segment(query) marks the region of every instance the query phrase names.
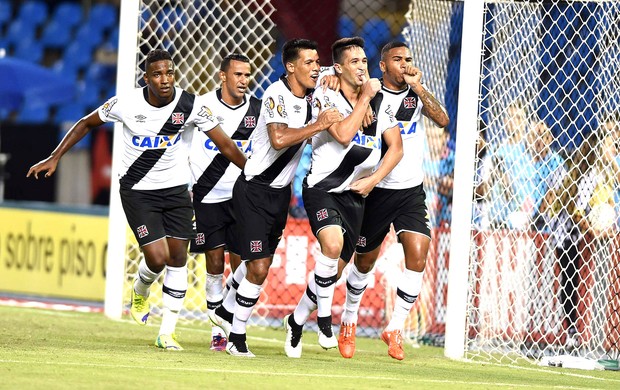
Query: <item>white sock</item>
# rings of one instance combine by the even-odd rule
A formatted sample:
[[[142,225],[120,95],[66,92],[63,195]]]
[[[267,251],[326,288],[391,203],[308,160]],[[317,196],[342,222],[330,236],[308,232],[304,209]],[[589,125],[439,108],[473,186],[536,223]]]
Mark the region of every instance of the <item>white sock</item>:
[[[304,325],[311,314],[313,312],[317,309],[316,286],[314,278],[314,273],[312,272],[309,276],[308,280],[308,284],[306,289],[300,300],[297,305],[293,314],[293,318],[295,323],[299,325]]]
[[[234,317],[231,332],[237,334],[246,334],[246,324],[252,313],[253,309],[259,298],[262,289],[262,285],[257,285],[250,282],[245,278],[241,282],[236,293],[236,302],[234,310]]]
[[[215,274],[217,275],[206,273],[206,283],[205,287],[206,293],[207,308],[210,310],[215,310],[218,306],[222,304],[223,298],[223,274]]]
[[[134,282],[133,286],[134,290],[137,294],[145,297],[149,297],[149,291],[150,287],[155,280],[159,277],[160,273],[156,273],[150,270],[146,263],[146,262],[143,258],[139,264],[138,269],[138,273]]]
[[[397,286],[397,293],[394,308],[391,319],[386,329],[386,330],[390,331],[399,329],[402,330],[409,313],[417,298],[421,290],[423,276],[424,272],[418,272],[405,269]]]
[[[166,271],[162,291],[162,299],[164,307],[162,321],[159,334],[170,334],[174,333],[179,313],[183,306],[183,303],[188,286],[188,275],[187,266],[177,267],[166,266]]]
[[[247,270],[246,262],[242,261],[238,268],[237,268],[234,274],[228,277],[232,280],[228,291],[222,305],[228,312],[233,313],[234,311],[236,300],[236,293],[240,283],[245,277]]]
[[[371,271],[365,274],[359,271],[354,263],[347,277],[346,284],[346,299],[344,307],[344,311],[342,317],[342,323],[349,324],[357,324],[359,307],[365,290],[368,284],[368,279],[371,275]]]
[[[332,305],[336,280],[337,282],[338,258],[332,259],[327,257],[320,252],[315,258],[315,266],[314,270],[316,287],[316,291],[318,311],[318,317],[330,317],[332,314]]]

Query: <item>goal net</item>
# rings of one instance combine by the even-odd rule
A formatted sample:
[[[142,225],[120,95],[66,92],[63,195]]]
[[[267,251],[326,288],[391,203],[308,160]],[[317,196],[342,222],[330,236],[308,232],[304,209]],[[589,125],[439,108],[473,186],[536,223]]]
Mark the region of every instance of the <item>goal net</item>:
[[[470,229],[468,275],[463,294],[467,292],[464,357],[513,362],[521,358],[539,359],[545,356],[569,355],[594,359],[618,359],[620,337],[618,249],[619,153],[618,149],[620,88],[619,67],[620,2],[611,1],[487,1],[483,3],[481,51],[469,54],[477,57],[480,67],[478,91],[460,91],[478,102],[477,125],[479,137],[474,155],[472,218],[467,226],[452,226],[452,235],[459,229]]]

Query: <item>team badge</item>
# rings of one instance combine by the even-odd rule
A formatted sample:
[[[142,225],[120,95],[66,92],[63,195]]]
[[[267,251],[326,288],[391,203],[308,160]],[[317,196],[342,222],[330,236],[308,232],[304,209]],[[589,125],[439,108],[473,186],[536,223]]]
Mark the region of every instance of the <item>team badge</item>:
[[[417,104],[416,100],[412,97],[407,97],[403,99],[403,104],[405,108],[410,109],[414,108],[418,105]]]
[[[256,125],[256,120],[255,116],[248,116],[244,117],[244,124],[246,128],[254,128]]]
[[[357,246],[362,247],[366,247],[366,237],[362,236],[359,236],[357,244]]]
[[[148,236],[149,233],[147,228],[146,225],[142,225],[137,228],[137,233],[139,238],[143,238],[147,236]]]
[[[277,107],[277,111],[280,116],[284,118],[288,117],[287,116],[287,113],[285,107],[284,100],[283,96],[279,95],[278,98],[279,103]]]
[[[265,106],[268,114],[270,118],[273,118],[273,110],[275,107],[275,103],[272,97],[268,97],[268,98],[265,102]]]
[[[321,221],[328,218],[328,212],[326,208],[324,208],[316,212],[317,221]]]
[[[110,112],[112,108],[117,102],[118,99],[116,98],[110,100],[103,105],[102,110],[105,116],[108,117]]]
[[[182,113],[173,113],[171,117],[171,120],[173,124],[180,125],[184,123],[184,114]]]
[[[314,107],[315,107],[320,110],[321,108],[321,103],[319,99],[317,98],[315,98],[314,101]]]
[[[262,241],[258,240],[253,240],[255,241],[250,241],[250,251],[253,253],[258,253],[262,252]]]
[[[205,243],[205,238],[204,233],[198,233],[196,237],[195,241],[197,245],[204,245]]]
[[[202,106],[198,114],[196,115],[207,118],[208,120],[213,121],[214,118],[211,110],[206,106]]]
[[[139,114],[134,117],[138,123],[144,123],[147,117],[141,114]]]

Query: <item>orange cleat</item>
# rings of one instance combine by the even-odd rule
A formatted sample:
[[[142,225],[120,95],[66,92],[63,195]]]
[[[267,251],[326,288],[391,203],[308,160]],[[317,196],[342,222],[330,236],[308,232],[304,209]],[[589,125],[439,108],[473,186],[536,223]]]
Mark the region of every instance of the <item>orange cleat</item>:
[[[393,358],[399,360],[404,360],[404,352],[402,344],[402,335],[400,330],[396,330],[390,331],[384,330],[381,335],[381,339],[388,345],[388,354]]]
[[[345,358],[352,358],[355,352],[356,324],[348,324],[342,323],[340,327],[340,331],[338,339],[338,346],[341,356]]]

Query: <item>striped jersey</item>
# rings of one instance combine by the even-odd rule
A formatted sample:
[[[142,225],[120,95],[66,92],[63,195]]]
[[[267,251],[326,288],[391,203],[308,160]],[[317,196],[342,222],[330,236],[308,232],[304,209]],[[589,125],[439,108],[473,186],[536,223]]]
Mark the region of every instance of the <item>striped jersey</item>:
[[[257,125],[250,138],[252,145],[252,153],[247,162],[243,172],[246,180],[276,188],[288,187],[293,179],[305,145],[307,141],[278,150],[272,147],[269,137],[267,125],[273,123],[283,123],[289,127],[288,131],[304,127],[311,120],[311,111],[309,102],[306,97],[296,97],[291,91],[286,79],[283,75],[279,80],[268,87],[263,95],[261,113]]]
[[[422,184],[424,175],[422,167],[424,150],[425,136],[425,131],[422,118],[422,109],[423,105],[421,101],[414,91],[409,87],[401,91],[392,91],[383,86],[377,95],[382,97],[383,103],[392,107],[395,113],[395,118],[400,129],[403,145],[403,158],[394,168],[376,187],[391,189],[400,189],[411,188],[416,186]]]
[[[359,179],[371,174],[381,158],[382,140],[382,134],[386,130],[396,126],[394,116],[395,106],[384,105],[374,97],[370,104],[373,109],[373,115],[376,119],[368,128],[360,128],[349,144],[345,146],[336,141],[328,131],[317,133],[312,139],[312,164],[304,182],[305,187],[317,188],[327,192],[340,193],[349,189],[350,184]],[[315,121],[320,111],[334,107],[346,118],[352,113],[353,107],[341,92],[337,93],[330,89],[323,91],[321,87],[314,91],[312,113]]]
[[[238,167],[230,162],[218,149],[205,132],[197,132],[193,137],[190,153],[190,164],[192,176],[193,192],[194,198],[199,200],[203,203],[217,203],[232,199],[232,190],[235,182],[241,171]],[[213,112],[225,133],[232,138],[243,153],[247,156],[251,153],[252,145],[249,138],[258,121],[261,107],[260,100],[247,94],[244,96],[243,103],[234,107],[227,104],[222,100],[222,92],[220,88],[204,95],[205,103]]]
[[[168,188],[190,183],[188,160],[190,144],[194,125],[203,131],[209,131],[218,125],[217,120],[202,99],[175,86],[175,95],[172,102],[162,107],[155,107],[149,104],[147,86],[112,98],[98,108],[99,117],[105,122],[122,122],[124,144],[120,177],[121,189],[150,190]]]

